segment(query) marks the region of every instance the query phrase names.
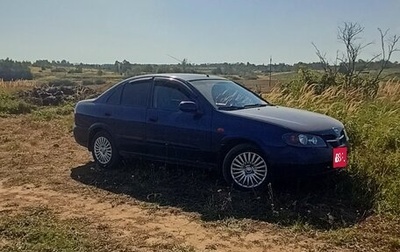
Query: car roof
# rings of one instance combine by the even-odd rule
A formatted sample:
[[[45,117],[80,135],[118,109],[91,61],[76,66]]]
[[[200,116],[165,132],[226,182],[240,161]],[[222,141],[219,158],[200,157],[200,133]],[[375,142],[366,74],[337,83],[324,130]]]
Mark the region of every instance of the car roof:
[[[127,79],[125,79],[116,84],[112,86],[107,90],[103,92],[100,96],[95,99],[98,101],[104,101],[108,96],[110,92],[110,90],[112,90],[116,88],[124,83],[144,78],[152,78],[156,77],[171,78],[189,82],[191,81],[202,80],[227,80],[227,79],[219,76],[204,74],[182,73],[164,73],[162,74],[150,74],[134,76]]]
[[[201,74],[181,73],[165,73],[163,74],[151,74],[136,76],[130,78],[130,80],[136,80],[134,79],[153,77],[158,77],[171,78],[178,79],[186,81],[203,80],[211,79],[216,80],[225,80],[227,79],[219,76],[205,74]]]

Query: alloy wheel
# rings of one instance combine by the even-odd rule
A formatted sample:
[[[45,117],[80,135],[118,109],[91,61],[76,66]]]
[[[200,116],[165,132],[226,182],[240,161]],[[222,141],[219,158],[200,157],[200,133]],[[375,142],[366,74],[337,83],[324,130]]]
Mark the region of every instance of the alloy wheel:
[[[236,184],[244,188],[255,188],[263,183],[267,176],[267,167],[266,163],[262,157],[258,154],[254,152],[242,152],[235,156],[231,163],[230,170],[232,178]]]
[[[109,163],[111,161],[112,157],[112,146],[110,142],[106,137],[100,136],[95,141],[93,147],[93,151],[96,158],[98,162],[104,165]]]

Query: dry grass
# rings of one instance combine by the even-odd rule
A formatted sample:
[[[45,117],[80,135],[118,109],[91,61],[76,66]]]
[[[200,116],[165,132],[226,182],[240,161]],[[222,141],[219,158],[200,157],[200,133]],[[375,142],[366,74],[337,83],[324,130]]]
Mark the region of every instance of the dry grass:
[[[6,94],[14,94],[19,91],[24,90],[28,90],[38,86],[40,85],[35,81],[33,80],[25,80],[7,81],[3,81],[1,78],[0,81],[0,95],[1,93]]]
[[[0,212],[0,250],[5,252],[12,251],[106,251],[126,251],[126,248],[119,246],[117,242],[112,240],[107,233],[108,229],[104,227],[102,232],[90,227],[96,225],[83,218],[74,218],[62,219],[49,209],[45,207],[39,206],[31,207],[21,208],[16,211],[11,211],[11,209],[5,209]]]
[[[400,81],[395,79],[393,79],[385,82],[381,83],[380,87],[378,90],[377,97],[380,99],[384,99],[389,100],[393,102],[399,103],[400,101]]]
[[[284,92],[278,87],[273,88],[271,92],[262,94],[264,98],[276,104],[291,107],[296,107],[308,109],[326,114],[339,115],[339,119],[341,118],[340,113],[350,114],[355,111],[361,106],[378,101],[384,102],[389,106],[400,104],[400,81],[391,80],[386,82],[381,83],[375,100],[366,100],[362,91],[358,89],[346,90],[340,87],[331,87],[327,89],[319,95],[316,95],[313,86],[303,86],[298,93],[288,93]],[[333,111],[337,111],[341,110],[341,113]]]
[[[1,78],[0,80],[0,88],[2,89],[6,89],[10,88],[12,89],[31,88],[35,87],[39,84],[34,80],[23,80],[7,81],[3,81]]]
[[[373,201],[375,212],[400,214],[400,199],[394,195],[400,195],[400,183],[396,182],[400,174],[400,81],[392,80],[381,84],[379,88],[375,99],[365,99],[362,90],[353,90],[347,91],[339,87],[332,87],[326,90],[319,95],[315,94],[312,86],[304,87],[297,93],[286,93],[279,89],[275,89],[270,93],[263,95],[269,100],[278,105],[301,108],[326,114],[344,122],[350,137],[351,148],[352,152],[349,170],[353,175],[362,177],[369,189],[374,192]],[[363,195],[356,195],[362,199]]]

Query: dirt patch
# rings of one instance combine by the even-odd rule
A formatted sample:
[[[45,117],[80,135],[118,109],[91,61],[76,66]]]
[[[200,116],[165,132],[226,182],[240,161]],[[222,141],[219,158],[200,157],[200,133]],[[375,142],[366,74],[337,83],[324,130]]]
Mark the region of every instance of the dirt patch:
[[[242,197],[235,201],[257,200],[261,197],[248,194],[232,194],[224,188],[219,191],[202,197],[187,193],[194,188],[173,184],[174,178],[195,176],[188,183],[203,179],[210,181],[205,184],[198,184],[198,194],[207,194],[211,185],[220,183],[207,172],[200,173],[201,178],[194,172],[177,169],[166,170],[161,167],[154,167],[150,164],[140,164],[151,172],[139,172],[126,171],[130,166],[119,171],[102,171],[90,162],[91,157],[87,150],[77,145],[72,136],[71,127],[65,127],[65,120],[35,121],[29,115],[0,119],[0,211],[13,211],[30,206],[44,206],[52,210],[61,218],[84,218],[93,224],[90,228],[101,230],[102,226],[107,226],[107,231],[119,243],[132,250],[141,251],[345,251],[345,247],[337,247],[330,242],[319,238],[320,233],[315,231],[299,232],[275,223],[260,219],[261,212],[250,207],[248,212],[243,211],[230,218],[223,217],[223,212],[233,206],[231,198]],[[167,176],[171,188],[156,176]],[[204,218],[209,212],[216,213],[209,218]],[[219,208],[218,211],[213,212],[213,208]],[[133,169],[140,170],[136,165]],[[155,169],[162,169],[158,173]],[[152,187],[151,180],[155,183]]]
[[[304,248],[311,248],[306,242],[309,238],[299,236],[290,237],[288,232],[283,232],[271,225],[265,224],[262,229],[250,233],[242,230],[204,226],[197,218],[166,209],[154,209],[143,206],[139,203],[122,201],[118,203],[106,200],[102,197],[89,197],[73,193],[61,193],[42,186],[36,186],[32,184],[27,184],[22,186],[0,187],[0,196],[2,200],[0,207],[0,211],[10,210],[38,205],[44,205],[52,209],[63,218],[84,217],[110,227],[113,232],[115,239],[132,248],[170,248],[184,245],[202,251],[208,249],[222,251],[242,251],[246,250],[257,251],[294,251],[300,251]],[[318,247],[322,248],[320,244],[314,242]]]

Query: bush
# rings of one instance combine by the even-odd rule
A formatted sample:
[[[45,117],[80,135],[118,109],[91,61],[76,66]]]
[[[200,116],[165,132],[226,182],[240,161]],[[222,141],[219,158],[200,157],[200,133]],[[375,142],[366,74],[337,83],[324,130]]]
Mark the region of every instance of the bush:
[[[344,74],[339,73],[335,73],[327,71],[323,72],[314,71],[304,67],[298,69],[297,76],[288,82],[283,84],[283,89],[286,94],[290,93],[294,94],[298,94],[303,87],[312,87],[315,94],[320,94],[331,87],[339,86],[343,87],[347,91],[356,90],[366,98],[373,98],[377,95],[379,84],[375,79],[368,75],[360,75],[352,76],[350,82]]]
[[[319,82],[319,76],[317,73],[306,68],[299,68],[299,69],[295,78],[294,78],[288,82],[283,84],[282,86],[282,90],[284,94],[290,94],[295,96],[299,99],[299,95],[302,93],[302,89],[306,87],[310,87],[312,85],[317,85],[319,84],[314,84]]]
[[[22,100],[20,100],[8,94],[0,92],[0,114],[24,114],[29,113],[36,107],[33,105],[29,104]]]
[[[35,111],[33,111],[32,115],[35,120],[42,121],[49,121],[54,119],[61,118],[66,115],[70,115],[73,113],[74,109],[74,104],[70,103],[65,104],[61,106],[49,107],[42,108]]]

